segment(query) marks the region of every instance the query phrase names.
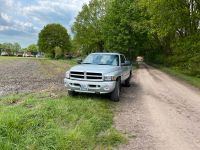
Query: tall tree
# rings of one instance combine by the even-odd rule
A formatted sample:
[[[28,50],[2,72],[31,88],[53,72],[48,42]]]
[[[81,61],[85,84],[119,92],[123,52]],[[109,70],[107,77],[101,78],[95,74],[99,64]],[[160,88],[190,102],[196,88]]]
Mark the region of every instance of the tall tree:
[[[136,53],[140,53],[139,49],[140,50],[143,51],[145,44],[143,43],[147,43],[148,40],[147,35],[147,31],[146,27],[148,22],[146,21],[148,16],[148,15],[141,13],[145,12],[144,7],[139,7],[138,2],[137,0],[115,0],[111,2],[106,11],[106,15],[105,17],[103,27],[104,25],[104,34],[105,38],[106,48],[113,51],[118,51],[127,55],[131,56],[130,54]]]
[[[38,45],[40,50],[45,53],[49,55],[50,57],[55,58],[55,49],[56,47],[60,47],[62,49],[62,53],[70,51],[71,47],[70,38],[67,32],[67,31],[62,25],[58,24],[48,24],[43,28],[39,34]]]
[[[79,49],[86,53],[88,53],[92,51],[103,51],[104,49],[104,44],[102,30],[102,18],[104,17],[105,13],[105,7],[106,1],[104,0],[91,0],[89,4],[88,5],[86,4],[82,7],[82,11],[80,12],[76,18],[76,20],[72,28],[73,33],[75,34],[74,39],[78,45]]]

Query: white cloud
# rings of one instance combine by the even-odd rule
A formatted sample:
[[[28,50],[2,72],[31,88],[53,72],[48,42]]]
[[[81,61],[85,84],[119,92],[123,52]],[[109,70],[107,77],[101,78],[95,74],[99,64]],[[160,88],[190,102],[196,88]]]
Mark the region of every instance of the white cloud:
[[[1,37],[6,34],[8,34],[6,37],[7,38],[9,34],[12,35],[11,39],[15,33],[15,37],[19,36],[19,39],[25,39],[21,36],[24,36],[25,33],[33,39],[37,39],[37,34],[43,27],[45,25],[49,23],[59,23],[63,25],[67,28],[69,32],[72,25],[76,16],[81,9],[83,4],[89,2],[89,0],[59,0],[55,1],[49,0],[30,0],[32,1],[24,0],[0,0],[0,33],[0,37]],[[28,42],[21,41],[22,45]],[[31,41],[33,40],[27,39],[27,41]],[[13,32],[12,34],[10,33]],[[24,34],[19,34],[22,33]]]
[[[0,13],[0,15],[2,18],[3,19],[7,22],[10,22],[11,20],[11,16],[8,16],[8,15],[4,13]]]

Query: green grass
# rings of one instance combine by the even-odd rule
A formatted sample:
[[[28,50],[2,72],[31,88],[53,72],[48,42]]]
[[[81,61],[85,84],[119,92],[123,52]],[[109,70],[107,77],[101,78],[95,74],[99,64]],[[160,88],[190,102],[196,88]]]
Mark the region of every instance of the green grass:
[[[117,130],[112,127],[113,121],[113,113],[111,110],[112,103],[107,100],[93,98],[93,99],[86,97],[69,97],[65,95],[59,95],[51,98],[48,94],[21,94],[19,95],[13,95],[0,98],[0,149],[7,149],[5,150],[17,149],[21,150],[26,149],[65,149],[75,150],[88,149],[110,149],[110,148],[126,141],[122,135]]]
[[[200,89],[200,78],[192,76],[187,75],[183,73],[179,70],[175,68],[171,68],[158,65],[152,65],[167,73],[171,75],[181,79],[194,86]]]

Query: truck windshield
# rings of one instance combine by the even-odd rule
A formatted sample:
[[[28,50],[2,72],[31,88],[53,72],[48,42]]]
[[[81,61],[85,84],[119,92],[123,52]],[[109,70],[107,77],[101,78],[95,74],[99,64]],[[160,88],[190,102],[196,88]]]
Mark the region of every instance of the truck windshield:
[[[102,65],[106,65],[119,66],[119,57],[118,55],[104,54],[90,54],[90,55],[86,57],[86,58],[83,62],[82,64],[87,64]]]

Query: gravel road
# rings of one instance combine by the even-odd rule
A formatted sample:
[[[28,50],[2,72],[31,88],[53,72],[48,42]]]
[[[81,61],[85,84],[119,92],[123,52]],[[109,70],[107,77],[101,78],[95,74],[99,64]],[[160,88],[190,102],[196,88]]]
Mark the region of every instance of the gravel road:
[[[134,76],[132,80],[132,85],[129,89],[123,88],[122,95],[122,100],[117,105],[118,109],[119,109],[114,118],[116,127],[123,132],[126,133],[130,140],[128,144],[122,146],[118,149],[127,150],[200,150],[200,91],[187,84],[177,80],[158,70],[148,66],[143,65],[136,71]]]

